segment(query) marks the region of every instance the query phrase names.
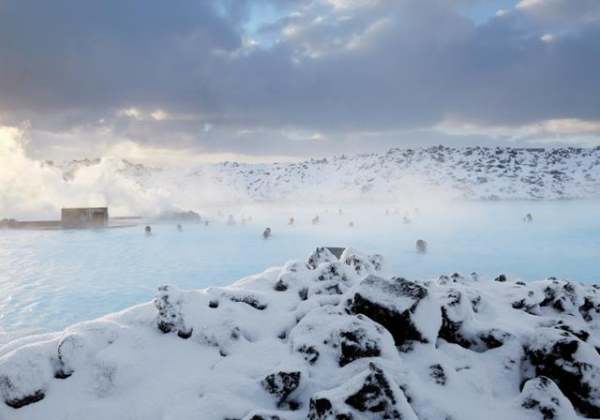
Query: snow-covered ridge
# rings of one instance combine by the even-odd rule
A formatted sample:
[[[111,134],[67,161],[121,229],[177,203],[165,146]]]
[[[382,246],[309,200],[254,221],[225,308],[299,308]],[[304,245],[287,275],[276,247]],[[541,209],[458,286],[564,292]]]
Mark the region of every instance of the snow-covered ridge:
[[[226,196],[239,200],[279,200],[294,199],[324,201],[333,197],[337,200],[359,200],[366,197],[385,200],[395,195],[417,195],[426,191],[438,193],[442,191],[451,198],[483,199],[536,199],[597,198],[600,194],[600,148],[527,149],[502,147],[493,148],[477,147],[456,148],[438,146],[428,148],[406,149],[392,149],[382,154],[369,154],[316,159],[294,163],[248,164],[230,162],[214,165],[202,165],[176,175],[164,168],[170,176],[155,168],[148,168],[123,161],[115,169],[126,178],[134,180],[146,189],[156,188],[167,180],[175,185],[207,185],[227,192]],[[101,164],[102,160],[85,160],[60,165],[65,180],[76,179],[78,168]]]
[[[366,255],[347,248],[338,259],[329,249],[319,248],[305,261],[295,261],[240,280],[232,286],[186,291],[169,286],[160,287],[155,300],[97,320],[76,325],[57,334],[21,339],[0,348],[0,419],[13,419],[233,419],[256,420],[333,419],[565,419],[600,417],[600,289],[596,286],[551,279],[524,284],[499,275],[494,282],[482,280],[475,274],[465,277],[455,274],[428,281],[414,281],[388,275],[382,256]]]

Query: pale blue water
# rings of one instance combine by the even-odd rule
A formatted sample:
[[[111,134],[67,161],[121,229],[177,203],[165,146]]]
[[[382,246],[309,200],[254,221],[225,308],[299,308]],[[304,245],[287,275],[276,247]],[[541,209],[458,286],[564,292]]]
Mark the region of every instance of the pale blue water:
[[[288,212],[276,212],[255,216],[256,224],[230,227],[216,221],[212,226],[184,225],[184,232],[178,232],[173,224],[154,225],[152,237],[145,237],[142,227],[96,231],[24,231],[0,230],[0,326],[10,337],[57,330],[78,321],[91,319],[151,299],[157,286],[168,283],[184,288],[201,288],[213,285],[226,285],[239,278],[295,258],[305,258],[317,245],[351,246],[363,251],[382,253],[395,273],[410,278],[432,278],[444,273],[475,271],[491,277],[503,272],[514,278],[532,280],[555,276],[585,282],[600,282],[600,203],[596,201],[543,202],[478,203],[421,210],[410,225],[403,225],[399,215],[384,216],[384,210],[346,210],[341,218],[332,211],[321,215],[322,225],[310,226],[308,212],[299,218],[297,227],[286,227]],[[413,244],[420,238],[426,239],[431,247],[427,255],[416,255]],[[267,219],[275,235],[265,242],[261,236]],[[526,211],[534,214],[534,224],[526,225],[521,220]],[[354,220],[357,226],[350,230],[345,226],[349,220]]]

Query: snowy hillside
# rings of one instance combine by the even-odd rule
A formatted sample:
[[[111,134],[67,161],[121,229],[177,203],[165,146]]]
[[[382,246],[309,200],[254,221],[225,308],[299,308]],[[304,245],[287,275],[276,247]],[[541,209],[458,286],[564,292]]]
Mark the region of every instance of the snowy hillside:
[[[600,288],[553,279],[525,284],[500,276],[494,281],[481,280],[474,273],[466,277],[455,274],[430,281],[414,281],[388,275],[383,258],[346,249],[339,260],[327,249],[319,248],[305,262],[294,261],[241,280],[229,287],[184,291],[167,286],[160,288],[154,301],[94,321],[78,324],[58,334],[22,339],[0,348],[0,413],[1,419],[142,419],[146,420],[227,419],[263,420],[328,419],[474,419],[568,419],[600,417]]]
[[[86,160],[60,165],[65,181],[76,182],[80,170],[93,166],[104,165],[126,179],[135,182],[146,192],[161,191],[171,188],[187,190],[191,194],[196,189],[220,191],[224,200],[254,200],[267,201],[287,199],[317,201],[352,201],[367,198],[388,201],[429,193],[442,194],[449,198],[484,199],[551,199],[600,197],[600,148],[590,149],[567,148],[561,149],[532,149],[471,147],[458,149],[439,146],[419,149],[392,149],[385,153],[317,159],[295,163],[245,164],[230,162],[214,165],[203,165],[184,171],[166,168],[158,169],[116,160]]]

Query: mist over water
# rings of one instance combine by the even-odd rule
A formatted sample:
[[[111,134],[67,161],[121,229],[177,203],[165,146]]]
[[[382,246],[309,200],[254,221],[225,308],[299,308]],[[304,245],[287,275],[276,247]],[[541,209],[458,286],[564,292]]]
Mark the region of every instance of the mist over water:
[[[184,167],[147,167],[112,156],[68,162],[56,162],[33,159],[27,155],[23,133],[17,129],[3,128],[0,133],[0,217],[21,220],[50,220],[58,218],[61,207],[84,207],[109,206],[111,216],[154,216],[165,212],[193,210],[201,214],[207,214],[228,207],[238,212],[259,200],[276,207],[284,203],[301,206],[335,205],[340,202],[362,205],[364,201],[385,203],[398,202],[405,208],[449,201],[451,194],[443,188],[425,184],[418,173],[407,171],[400,177],[365,194],[355,185],[355,173],[321,173],[316,166],[311,178],[298,188],[294,176],[289,184],[270,186],[278,179],[254,180],[238,176],[236,163],[231,162],[227,165],[200,164]],[[272,187],[276,190],[275,197],[262,197]],[[247,169],[245,176],[252,176],[252,168]],[[264,181],[257,193],[252,189]],[[389,187],[395,191],[394,197],[390,197]],[[359,170],[350,166],[351,171]],[[265,168],[258,163],[257,168]]]
[[[75,165],[73,176],[69,176],[72,163],[52,162],[33,159],[27,156],[22,134],[18,129],[0,128],[0,211],[0,218],[13,218],[22,220],[45,219],[50,220],[58,218],[62,207],[110,206],[112,216],[155,215],[165,211],[199,208],[233,200],[233,196],[224,188],[215,191],[215,187],[204,182],[201,177],[195,178],[193,183],[181,183],[183,170],[160,171],[150,185],[144,185],[134,177],[124,175],[126,170],[135,173],[136,167],[116,157],[106,157],[87,165],[83,163]]]
[[[183,223],[183,232],[178,232],[174,223],[153,224],[153,236],[145,237],[142,226],[123,229],[54,231],[28,231],[0,230],[0,286],[4,292],[0,299],[0,327],[11,337],[60,329],[75,322],[90,319],[151,299],[157,287],[163,284],[173,284],[183,288],[200,288],[228,284],[240,278],[286,262],[291,259],[306,258],[316,246],[350,246],[366,252],[383,254],[387,262],[389,273],[413,279],[429,279],[444,274],[477,272],[485,279],[492,279],[502,272],[512,279],[537,280],[551,276],[584,282],[597,282],[600,278],[597,262],[600,257],[600,221],[597,217],[598,201],[520,202],[458,203],[424,207],[389,207],[387,216],[384,207],[367,205],[343,208],[341,216],[336,208],[317,208],[249,206],[211,214],[209,226]],[[420,255],[415,252],[416,239],[425,239],[429,245],[428,254]],[[266,225],[272,228],[273,236],[265,241],[261,234]],[[535,219],[532,224],[524,224],[521,217],[530,211]],[[227,226],[226,221],[229,212],[239,221],[235,226]],[[318,213],[321,223],[313,226],[310,219]],[[241,217],[253,217],[252,223],[241,225]],[[294,216],[296,224],[288,227],[288,218]],[[403,215],[410,217],[411,224],[403,224]]]
[[[58,330],[73,323],[97,317],[151,299],[158,285],[173,284],[183,288],[201,288],[228,284],[240,278],[298,258],[305,258],[316,246],[348,246],[385,256],[390,273],[416,279],[434,278],[442,274],[477,272],[489,279],[503,273],[514,279],[535,280],[553,276],[584,282],[597,282],[600,278],[597,262],[600,257],[600,201],[536,201],[462,202],[451,199],[443,190],[422,186],[417,175],[398,180],[400,194],[358,196],[339,191],[339,183],[325,177],[315,188],[308,188],[286,200],[258,203],[240,195],[240,185],[214,184],[210,166],[153,170],[110,157],[91,164],[60,164],[31,159],[26,154],[21,131],[3,128],[0,132],[0,216],[21,219],[58,219],[61,206],[109,206],[112,216],[138,215],[155,216],[164,212],[196,210],[210,225],[184,224],[184,232],[178,232],[174,223],[145,222],[153,225],[153,236],[145,237],[142,225],[124,229],[61,231],[0,230],[0,329],[9,337]],[[430,246],[426,256],[415,253],[415,240],[424,238]],[[268,226],[274,234],[269,240],[262,239],[262,230]],[[526,213],[533,213],[534,223],[526,224],[521,220]],[[230,213],[239,222],[234,227],[225,224]],[[321,222],[314,227],[310,221],[317,214]],[[242,225],[240,220],[251,217],[253,222]],[[291,216],[297,221],[292,227],[287,224]]]

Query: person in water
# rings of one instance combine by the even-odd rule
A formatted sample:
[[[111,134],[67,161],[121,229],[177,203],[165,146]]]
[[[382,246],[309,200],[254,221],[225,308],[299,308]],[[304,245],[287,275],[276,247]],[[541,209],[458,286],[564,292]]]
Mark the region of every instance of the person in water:
[[[312,220],[312,224],[314,225],[319,224],[320,220],[318,215],[316,215]]]
[[[427,251],[427,242],[421,239],[420,239],[416,241],[416,249],[417,253],[421,254],[425,254]]]
[[[148,236],[152,234],[152,230],[150,226],[146,226],[145,229],[145,234]]]
[[[532,215],[530,214],[532,213],[527,213],[524,218],[525,219],[523,219],[525,223],[532,223],[533,219]]]
[[[295,218],[294,217],[290,217],[288,223],[289,226],[294,225],[295,221]]]
[[[272,228],[268,227],[263,231],[263,237],[264,239],[268,239],[271,235],[271,229]]]
[[[348,225],[348,227],[353,228],[355,225],[353,221],[350,221]]]

